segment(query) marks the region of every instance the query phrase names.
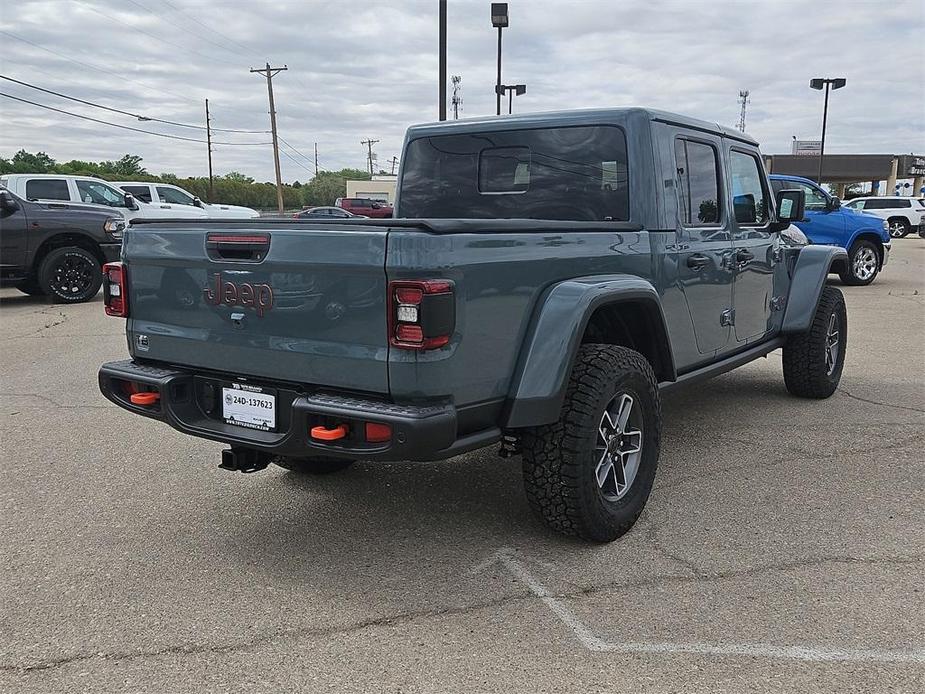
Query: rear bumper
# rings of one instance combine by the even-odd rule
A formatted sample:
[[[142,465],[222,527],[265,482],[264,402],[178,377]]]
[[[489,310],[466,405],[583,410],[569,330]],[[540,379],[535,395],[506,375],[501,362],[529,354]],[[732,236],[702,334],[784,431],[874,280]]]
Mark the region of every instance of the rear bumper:
[[[104,363],[98,373],[100,391],[107,399],[129,411],[164,422],[180,432],[274,455],[305,457],[315,455],[385,461],[442,459],[492,443],[500,438],[500,432],[495,429],[457,439],[457,413],[452,404],[400,405],[370,397],[316,390],[290,384],[266,384],[277,393],[277,431],[258,431],[225,423],[221,416],[220,385],[243,380],[234,376],[140,364],[130,360]],[[349,438],[328,442],[316,441],[309,435],[313,426],[332,426],[347,424]],[[156,390],[161,397],[157,403],[147,406],[130,403],[126,383],[139,384],[147,390]],[[365,440],[365,422],[391,425],[392,439],[384,443],[370,443]]]

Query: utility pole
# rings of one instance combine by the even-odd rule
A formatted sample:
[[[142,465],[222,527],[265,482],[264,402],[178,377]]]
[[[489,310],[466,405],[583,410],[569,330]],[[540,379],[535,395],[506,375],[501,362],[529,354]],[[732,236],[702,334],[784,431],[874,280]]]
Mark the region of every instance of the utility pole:
[[[399,161],[397,156],[393,156],[393,157],[389,162],[391,165],[391,174],[389,175],[395,175],[395,168],[398,162]]]
[[[746,114],[747,104],[750,103],[749,96],[751,91],[747,90],[740,90],[738,100],[741,105],[740,117],[738,125],[738,129],[742,132],[745,133]]]
[[[215,199],[214,195],[213,182],[212,151],[211,146],[211,131],[210,124],[209,103],[206,97],[205,102],[206,125],[207,133],[208,165],[209,177],[209,202],[212,203]]]
[[[361,145],[365,145],[368,146],[368,165],[370,176],[374,175],[373,174],[373,163],[372,145],[379,142],[379,140],[368,139],[365,141],[361,141]]]
[[[438,113],[440,121],[446,121],[446,83],[447,61],[447,0],[439,0],[439,18],[438,22],[439,44],[438,77],[439,85],[438,96],[439,104]]]
[[[453,85],[453,93],[452,100],[454,119],[458,119],[458,111],[462,101],[459,93],[461,80],[461,76],[455,75],[450,78]]]
[[[288,69],[286,65],[272,69],[268,61],[263,69],[250,69],[250,73],[257,73],[265,76],[267,80],[269,102],[271,122],[272,140],[274,152],[274,160],[276,177],[278,210],[281,215],[284,208],[281,175],[276,120],[276,115],[272,83],[272,78],[280,72]]]
[[[315,174],[317,177],[318,173],[318,151],[317,142],[315,142],[314,145],[314,160]]]

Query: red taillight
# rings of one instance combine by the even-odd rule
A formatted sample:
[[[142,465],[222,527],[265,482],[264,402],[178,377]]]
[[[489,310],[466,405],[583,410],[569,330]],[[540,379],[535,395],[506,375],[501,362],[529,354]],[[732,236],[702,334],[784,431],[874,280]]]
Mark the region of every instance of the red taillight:
[[[434,349],[447,345],[455,327],[455,303],[453,282],[445,280],[400,280],[389,282],[389,337],[391,345],[399,348],[419,350]]]
[[[105,311],[108,316],[123,317],[128,317],[128,291],[126,266],[120,262],[106,263],[103,268],[103,286]]]

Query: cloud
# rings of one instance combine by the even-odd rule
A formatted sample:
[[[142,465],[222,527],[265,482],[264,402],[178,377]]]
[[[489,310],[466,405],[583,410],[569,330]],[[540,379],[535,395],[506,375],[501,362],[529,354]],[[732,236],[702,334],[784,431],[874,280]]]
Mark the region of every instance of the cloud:
[[[280,135],[293,147],[281,161],[285,181],[310,178],[315,141],[322,167],[365,166],[364,139],[374,138],[381,163],[399,154],[406,126],[437,119],[437,0],[394,2],[362,0],[263,3],[195,0],[128,0],[124,2],[32,0],[0,13],[3,74],[116,108],[184,123],[203,124],[205,98],[209,98],[214,126],[262,131],[269,128],[266,81],[248,70],[268,62],[289,67],[274,80]],[[831,96],[827,151],[869,153],[922,151],[925,140],[925,103],[920,86],[925,57],[925,6],[917,0],[882,2],[605,1],[511,0],[511,25],[504,33],[504,81],[528,84],[527,94],[515,99],[516,112],[631,105],[653,106],[731,125],[738,120],[738,90],[752,91],[746,126],[767,153],[788,152],[791,135],[809,139],[819,136],[822,95],[807,88],[811,76],[845,76],[849,85]],[[17,149],[44,150],[57,159],[114,159],[127,152],[141,155],[150,171],[194,175],[206,172],[205,144],[167,140],[99,125],[0,99],[0,155],[9,156]],[[463,117],[493,114],[496,35],[489,22],[489,2],[449,0],[448,73],[462,75]],[[4,82],[4,92],[77,113],[165,133],[201,138],[202,131],[137,121]],[[237,170],[264,181],[274,177],[271,148],[215,145],[214,162],[217,173]],[[252,142],[268,140],[266,135],[215,133],[217,141]]]

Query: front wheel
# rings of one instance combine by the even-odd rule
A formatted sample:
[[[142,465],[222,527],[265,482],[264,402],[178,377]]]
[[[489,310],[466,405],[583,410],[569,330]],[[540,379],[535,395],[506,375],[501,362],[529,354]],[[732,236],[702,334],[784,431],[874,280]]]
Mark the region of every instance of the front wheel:
[[[906,236],[910,233],[910,228],[908,223],[905,219],[899,218],[892,218],[888,220],[889,233],[892,238],[902,238]]]
[[[521,435],[523,473],[526,495],[532,508],[548,526],[560,532],[596,542],[609,542],[626,533],[637,520],[651,492],[659,455],[661,419],[657,382],[648,361],[639,353],[627,348],[603,344],[586,344],[581,346],[575,361],[559,419],[554,423],[524,430]]]
[[[790,393],[799,397],[820,399],[830,397],[837,389],[843,369],[847,342],[847,311],[841,291],[833,287],[824,287],[811,327],[807,332],[790,336],[783,348],[783,368],[785,384]]]
[[[277,465],[293,472],[301,474],[316,475],[323,475],[341,471],[352,465],[356,461],[351,459],[330,458],[324,457],[313,457],[305,458],[285,457],[279,456],[272,461]]]
[[[40,288],[54,300],[66,303],[78,303],[90,300],[97,294],[102,283],[102,269],[99,260],[88,250],[81,247],[73,246],[54,249],[42,260],[38,273],[38,281]]]
[[[868,240],[857,240],[850,250],[847,265],[839,272],[839,276],[844,284],[854,286],[866,286],[873,282],[880,270],[880,255],[876,246]]]

